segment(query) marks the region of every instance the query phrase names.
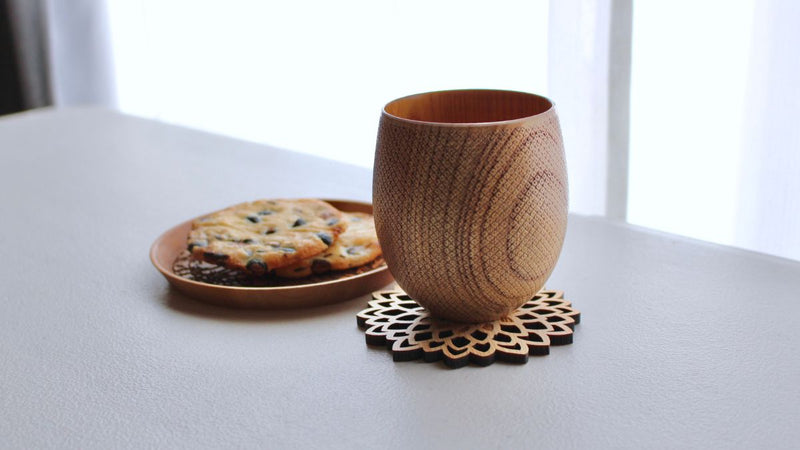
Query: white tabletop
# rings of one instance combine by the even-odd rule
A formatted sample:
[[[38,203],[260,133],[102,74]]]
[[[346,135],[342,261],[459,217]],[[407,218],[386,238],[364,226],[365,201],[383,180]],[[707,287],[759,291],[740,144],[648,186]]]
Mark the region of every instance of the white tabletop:
[[[162,231],[191,217],[241,201],[266,197],[319,197],[370,200],[371,171],[339,163],[95,109],[31,112],[0,119],[0,277],[0,448],[151,448],[243,447],[260,448],[621,448],[755,448],[800,446],[800,263],[667,235],[595,218],[571,216],[563,253],[547,287],[561,289],[583,314],[572,345],[553,348],[548,356],[532,357],[526,365],[503,364],[450,370],[440,363],[394,362],[386,350],[367,347],[354,317],[368,300],[367,296],[328,307],[282,312],[245,312],[204,305],[173,290],[148,261],[149,246]]]

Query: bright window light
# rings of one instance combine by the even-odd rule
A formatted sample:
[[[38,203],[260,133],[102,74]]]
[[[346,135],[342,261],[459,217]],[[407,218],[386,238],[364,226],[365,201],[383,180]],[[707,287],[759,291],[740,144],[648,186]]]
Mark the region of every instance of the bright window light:
[[[109,0],[109,7],[120,110],[125,112],[369,167],[372,163],[378,120],[382,106],[396,97],[433,90],[463,88],[497,88],[546,93],[548,1],[511,0],[486,1],[360,0],[293,2],[263,1]]]
[[[636,2],[634,6],[631,87],[631,119],[628,222],[719,243],[732,244],[735,237],[736,220],[745,115],[745,101],[755,0],[730,1],[702,1],[681,0],[668,2]]]

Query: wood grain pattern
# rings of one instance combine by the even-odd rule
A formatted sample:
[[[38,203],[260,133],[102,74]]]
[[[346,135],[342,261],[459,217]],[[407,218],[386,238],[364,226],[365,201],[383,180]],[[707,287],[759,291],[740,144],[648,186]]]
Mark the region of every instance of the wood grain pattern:
[[[391,272],[400,286],[435,316],[453,321],[474,323],[495,320],[521,305],[539,291],[555,266],[563,242],[567,217],[567,181],[561,132],[554,108],[547,99],[531,94],[503,91],[467,90],[414,95],[389,103],[382,114],[377,140],[373,184],[373,198],[377,233]]]
[[[475,324],[456,323],[437,319],[430,316],[428,311],[399,289],[373,293],[373,300],[357,316],[358,326],[365,330],[366,344],[371,345],[386,346],[392,354],[395,361],[408,361],[422,358],[426,362],[443,361],[448,367],[459,368],[472,361],[475,365],[486,366],[497,360],[518,364],[527,363],[529,355],[547,355],[551,345],[572,344],[575,325],[580,323],[580,312],[572,307],[571,303],[563,298],[563,292],[542,290],[512,313],[494,321]]]

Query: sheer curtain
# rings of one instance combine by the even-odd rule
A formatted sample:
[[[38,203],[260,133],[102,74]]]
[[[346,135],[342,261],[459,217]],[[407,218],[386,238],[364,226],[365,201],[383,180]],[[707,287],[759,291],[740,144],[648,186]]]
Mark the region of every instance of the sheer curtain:
[[[628,118],[629,101],[632,0],[583,1],[551,2],[548,65],[549,94],[556,104],[564,137],[570,188],[570,209],[575,212],[625,220],[627,205]]]
[[[97,105],[108,107],[116,107],[116,90],[112,60],[112,52],[108,21],[106,0],[7,0],[6,9],[12,25],[14,46],[20,73],[22,96],[27,109],[46,106]]]
[[[800,60],[797,50],[800,46],[800,3],[790,0],[689,1],[675,0],[671,2],[639,2],[634,6],[631,100],[631,134],[628,218],[630,222],[679,234],[800,260],[800,135],[797,127],[800,122]]]
[[[80,105],[89,104],[115,107],[117,93],[112,60],[113,51],[111,47],[110,32],[108,27],[106,2],[98,0],[47,0],[48,42],[50,51],[51,83],[53,100],[56,105]]]
[[[373,1],[318,2],[299,5],[251,1],[211,2],[91,0],[32,0],[45,6],[47,51],[55,105],[89,103],[303,151],[318,151],[329,157],[369,166],[379,108],[391,97],[425,90],[467,87],[506,88],[544,93],[555,101],[565,135],[572,212],[606,216],[657,229],[800,260],[800,93],[797,82],[800,78],[800,2],[777,0],[634,2],[630,0],[602,0],[470,2]],[[297,134],[286,127],[321,109],[330,119],[324,127]],[[202,81],[209,70],[217,70],[212,83]],[[318,101],[325,92],[335,92],[333,100]],[[346,127],[357,122],[363,131],[351,132]],[[347,70],[366,61],[366,71]],[[197,121],[186,117],[192,112],[202,111]],[[400,75],[402,86],[385,74]]]
[[[237,0],[219,1],[196,0],[108,0],[117,74],[119,106],[123,111],[366,166],[372,165],[378,118],[383,105],[393,98],[425,91],[471,87],[500,88],[539,92],[546,91],[548,2],[544,0],[497,0],[491,3],[480,0],[355,0],[296,2]]]
[[[591,0],[550,3],[549,90],[557,104],[564,132],[570,178],[572,212],[603,215],[651,228],[800,260],[800,82],[800,27],[800,2],[781,0],[635,2]]]
[[[756,2],[752,32],[753,42],[749,55],[750,61],[743,116],[742,140],[743,154],[739,173],[740,185],[737,194],[740,199],[736,213],[737,225],[734,243],[749,248],[800,260],[800,82],[800,27],[800,2],[769,0]]]

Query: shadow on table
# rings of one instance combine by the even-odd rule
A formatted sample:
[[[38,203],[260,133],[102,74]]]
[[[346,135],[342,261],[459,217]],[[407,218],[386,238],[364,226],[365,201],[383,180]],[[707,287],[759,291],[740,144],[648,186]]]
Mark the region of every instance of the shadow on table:
[[[310,319],[318,316],[342,313],[354,314],[366,307],[369,296],[363,296],[333,304],[320,306],[282,310],[268,310],[228,308],[210,304],[189,297],[172,287],[171,287],[161,295],[161,302],[170,309],[180,313],[213,319],[236,321],[292,321]]]

